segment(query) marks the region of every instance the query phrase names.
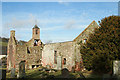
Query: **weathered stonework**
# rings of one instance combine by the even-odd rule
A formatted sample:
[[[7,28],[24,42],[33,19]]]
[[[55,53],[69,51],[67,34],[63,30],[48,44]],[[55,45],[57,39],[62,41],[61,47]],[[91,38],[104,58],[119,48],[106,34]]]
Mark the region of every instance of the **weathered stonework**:
[[[15,31],[11,31],[11,34],[8,45],[8,49],[7,54],[8,52],[7,65],[7,69],[16,68],[17,71],[19,67],[19,63],[22,61],[25,61],[25,65],[26,69],[30,69],[34,67],[37,67],[41,65],[45,67],[48,65],[51,67],[49,68],[57,69],[61,69],[66,68],[71,71],[74,66],[75,70],[80,70],[81,68],[82,58],[80,52],[80,44],[77,43],[83,42],[82,43],[89,38],[89,34],[92,33],[93,33],[94,29],[99,27],[95,21],[93,21],[81,34],[72,41],[56,43],[43,44],[40,39],[40,30],[37,26],[37,25],[34,26],[32,35],[32,39],[25,43],[20,45],[21,44],[18,44],[15,38]]]
[[[45,44],[42,54],[42,65],[44,66],[49,65],[53,68],[57,69],[57,64],[55,64],[54,59],[54,54],[56,50],[57,56],[61,56],[62,58],[62,63],[63,65],[63,61],[64,57],[66,60],[66,64],[61,66],[63,67],[61,68],[69,68],[67,69],[71,70],[71,67],[75,65],[74,56],[75,43],[71,41],[71,42],[56,43]]]
[[[15,31],[13,30],[12,29],[11,34],[8,44],[7,53],[8,54],[7,57],[7,66],[8,70],[12,70],[10,69],[15,68],[15,66],[16,62],[15,64],[16,60],[15,62],[16,56],[15,58],[16,54],[16,47],[17,43],[15,37]]]

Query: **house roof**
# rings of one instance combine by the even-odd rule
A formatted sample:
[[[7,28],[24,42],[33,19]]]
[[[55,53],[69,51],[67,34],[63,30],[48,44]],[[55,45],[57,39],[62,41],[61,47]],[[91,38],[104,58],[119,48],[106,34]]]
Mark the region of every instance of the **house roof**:
[[[88,27],[77,36],[73,41],[76,41],[86,30],[94,24],[98,24],[95,22],[95,20],[91,22],[89,26],[88,24]]]

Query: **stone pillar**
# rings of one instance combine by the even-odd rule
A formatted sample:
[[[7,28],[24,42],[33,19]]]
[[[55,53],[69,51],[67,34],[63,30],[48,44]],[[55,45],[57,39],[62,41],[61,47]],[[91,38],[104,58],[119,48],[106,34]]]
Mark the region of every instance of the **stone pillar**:
[[[57,69],[60,70],[62,69],[62,57],[61,56],[57,56]]]
[[[21,61],[19,64],[19,71],[17,77],[17,78],[21,78],[25,77],[25,61]]]

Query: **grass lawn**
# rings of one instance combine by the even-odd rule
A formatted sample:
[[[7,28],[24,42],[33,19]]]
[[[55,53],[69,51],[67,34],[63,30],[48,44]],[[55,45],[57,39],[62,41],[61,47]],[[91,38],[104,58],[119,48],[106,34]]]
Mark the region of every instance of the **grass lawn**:
[[[39,71],[40,68],[39,67],[34,69],[28,70],[26,70],[26,78],[53,78],[51,77],[58,78],[62,78],[61,75],[61,71],[59,70],[55,72],[49,72],[51,73],[44,71]],[[96,80],[96,78],[99,78],[97,80],[101,80],[102,80],[102,76],[97,75],[92,73],[92,71],[88,71],[81,73],[82,72],[77,72],[75,73],[69,72],[69,76],[71,76],[68,78],[82,78],[86,77],[84,78],[91,78],[93,79],[91,80]],[[10,78],[10,73],[7,73],[6,76],[6,78]],[[16,75],[17,78],[17,71],[15,75]],[[84,77],[83,77],[83,76],[84,76]],[[94,79],[94,78],[95,78],[95,79]]]
[[[61,71],[59,71],[52,73],[54,72],[49,73],[45,71],[39,71],[40,68],[34,68],[36,69],[26,70],[26,78],[45,78],[51,75],[58,76],[61,74]],[[10,76],[10,72],[8,73],[6,73],[6,78],[12,78]],[[17,71],[15,75],[17,78]]]
[[[51,73],[44,71],[39,71],[40,68],[34,68],[36,69],[26,70],[26,78],[48,78],[53,76],[55,78],[60,78],[61,74],[61,71],[59,70],[55,72],[49,72]],[[77,73],[72,73],[70,72],[69,74],[71,78],[80,78],[80,75]],[[10,72],[8,73],[6,73],[6,78],[12,78],[10,76]],[[15,75],[17,78],[17,71]]]

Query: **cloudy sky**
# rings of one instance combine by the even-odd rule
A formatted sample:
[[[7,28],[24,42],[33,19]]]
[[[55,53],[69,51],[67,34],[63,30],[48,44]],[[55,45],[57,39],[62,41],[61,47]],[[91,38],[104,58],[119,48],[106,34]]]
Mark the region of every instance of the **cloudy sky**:
[[[97,22],[101,20],[102,18],[107,17],[113,15],[118,15],[118,3],[116,2],[64,2],[58,1],[60,2],[3,2],[2,5],[2,33],[0,36],[5,37],[9,37],[10,35],[10,30],[15,30],[16,32],[16,39],[19,40],[29,41],[32,37],[32,28],[33,28],[36,23],[40,29],[40,35],[41,41],[45,43],[48,42],[56,42],[71,41],[79,35],[94,19]]]

